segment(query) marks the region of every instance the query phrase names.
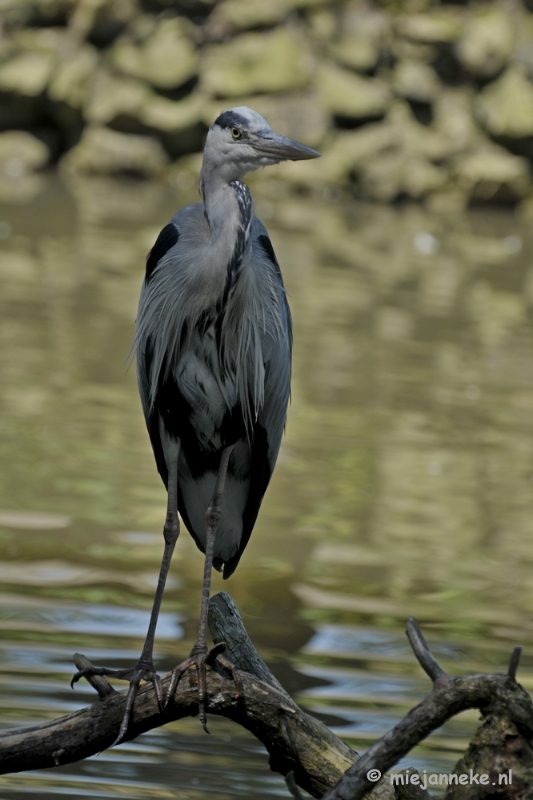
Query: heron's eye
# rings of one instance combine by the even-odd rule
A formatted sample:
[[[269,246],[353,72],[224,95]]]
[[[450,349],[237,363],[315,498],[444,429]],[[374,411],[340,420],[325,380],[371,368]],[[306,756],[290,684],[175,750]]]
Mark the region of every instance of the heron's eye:
[[[241,138],[242,134],[240,130],[236,127],[232,127],[231,130],[232,137],[236,140]]]

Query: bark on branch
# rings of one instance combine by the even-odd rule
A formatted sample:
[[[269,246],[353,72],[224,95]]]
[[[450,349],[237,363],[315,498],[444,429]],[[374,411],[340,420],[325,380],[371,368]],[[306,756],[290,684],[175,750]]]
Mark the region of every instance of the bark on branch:
[[[297,783],[316,797],[321,797],[329,787],[335,784],[358,755],[320,722],[302,711],[279,684],[255,651],[231,598],[222,593],[212,598],[210,608],[210,628],[215,642],[226,641],[227,653],[237,668],[245,700],[240,700],[232,677],[216,664],[208,674],[208,711],[231,719],[251,731],[268,749],[272,769],[285,775],[292,772]],[[125,695],[113,690],[105,678],[95,677],[89,680],[101,697],[93,705],[58,719],[35,726],[0,732],[0,774],[51,767],[84,759],[109,747],[116,737],[124,711]],[[188,671],[181,680],[174,698],[164,713],[160,713],[152,686],[144,685],[136,698],[133,717],[126,740],[171,721],[198,714],[196,674]],[[83,656],[76,655],[75,659],[78,669],[89,664]],[[170,675],[163,678],[164,691],[168,686]]]
[[[529,695],[515,680],[521,648],[514,649],[507,675],[472,675],[452,677],[443,670],[432,655],[416,621],[411,617],[407,624],[407,634],[412,648],[421,666],[433,682],[433,691],[389,732],[371,746],[361,758],[348,770],[335,787],[326,793],[323,800],[360,800],[376,785],[367,777],[378,772],[383,775],[434,730],[462,711],[473,708],[479,709],[486,720],[505,718],[511,723],[530,750],[533,737],[533,704]],[[529,755],[516,761],[515,775],[524,790],[531,784],[529,769]],[[463,797],[483,797],[482,793],[475,795],[475,791],[463,792]],[[492,764],[495,778],[498,773],[498,765]],[[447,794],[459,798],[460,792]]]
[[[240,698],[231,676],[216,663],[208,674],[208,711],[231,719],[253,733],[269,751],[271,768],[289,778],[288,785],[294,796],[298,796],[298,786],[325,800],[357,800],[370,793],[374,800],[392,800],[399,795],[387,781],[373,782],[366,777],[373,770],[385,773],[433,730],[464,709],[479,708],[488,726],[498,722],[498,735],[509,738],[509,730],[520,739],[522,749],[514,747],[513,756],[518,778],[513,789],[529,785],[529,754],[533,770],[533,704],[529,696],[515,680],[520,653],[515,648],[507,675],[476,675],[453,677],[446,674],[432,655],[416,622],[410,619],[406,630],[416,657],[433,682],[433,691],[397,725],[371,747],[361,758],[319,721],[305,713],[284,690],[255,651],[231,598],[223,592],[212,598],[210,609],[210,628],[215,643],[225,642],[227,655],[236,667],[244,698]],[[100,696],[92,706],[35,727],[0,732],[0,774],[50,767],[80,760],[103,750],[114,741],[123,715],[125,695],[114,690],[104,678],[96,677],[89,680]],[[147,684],[136,698],[133,717],[127,740],[170,721],[198,714],[196,674],[188,671],[180,682],[175,696],[164,713],[159,711],[152,686]],[[445,800],[472,800],[483,795],[449,792]],[[411,786],[403,788],[402,797],[424,798],[419,788]],[[75,658],[78,669],[87,666],[88,661],[78,654]],[[467,752],[461,769],[476,761]],[[489,759],[495,756],[490,747],[484,747]],[[499,759],[499,769],[511,762]],[[516,793],[498,797],[526,797]],[[165,689],[171,677],[162,679]]]

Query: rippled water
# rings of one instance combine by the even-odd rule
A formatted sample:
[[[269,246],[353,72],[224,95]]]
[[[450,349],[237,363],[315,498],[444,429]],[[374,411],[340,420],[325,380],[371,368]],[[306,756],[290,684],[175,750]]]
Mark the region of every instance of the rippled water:
[[[293,399],[284,447],[253,537],[235,576],[225,585],[216,575],[213,588],[231,592],[258,649],[297,700],[361,750],[390,727],[430,689],[402,633],[408,615],[416,616],[444,667],[455,672],[504,670],[514,643],[526,646],[519,680],[532,688],[533,592],[533,460],[532,239],[527,221],[509,212],[478,210],[461,215],[430,214],[419,207],[385,208],[352,204],[330,193],[320,198],[291,198],[281,181],[260,175],[254,182],[257,211],[267,223],[286,278],[295,324]],[[2,728],[38,723],[87,705],[94,695],[82,682],[71,692],[72,652],[82,651],[94,662],[120,666],[135,662],[141,649],[161,555],[165,492],[157,476],[132,373],[126,367],[145,254],[175,208],[197,199],[185,174],[179,192],[145,184],[94,180],[64,185],[53,179],[0,186],[0,496],[0,703]],[[215,718],[206,737],[195,719],[170,725],[80,764],[0,778],[0,798],[38,797],[219,798],[288,796],[283,780],[270,772],[263,748],[237,726]],[[178,543],[158,630],[156,660],[164,673],[188,653],[197,629],[202,558],[185,532]],[[428,769],[452,767],[476,722],[475,712],[448,723],[404,762]]]

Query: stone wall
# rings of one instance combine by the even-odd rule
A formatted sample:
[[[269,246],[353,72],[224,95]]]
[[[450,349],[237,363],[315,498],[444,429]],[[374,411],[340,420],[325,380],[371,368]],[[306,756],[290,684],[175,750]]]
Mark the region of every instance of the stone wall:
[[[0,0],[3,24],[0,45],[0,172],[10,178],[57,163],[65,173],[124,173],[173,181],[201,149],[208,125],[222,109],[246,103],[264,114],[275,128],[322,150],[323,158],[285,175],[304,188],[339,186],[362,198],[384,202],[407,198],[445,209],[480,202],[514,204],[532,195],[533,124],[533,0],[441,3],[429,0],[366,2],[359,0],[31,0]]]

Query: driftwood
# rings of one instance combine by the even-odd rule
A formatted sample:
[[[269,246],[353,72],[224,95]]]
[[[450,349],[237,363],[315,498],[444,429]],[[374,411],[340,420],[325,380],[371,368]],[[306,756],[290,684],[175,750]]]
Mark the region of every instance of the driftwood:
[[[457,677],[449,676],[434,659],[415,620],[411,617],[407,624],[407,635],[417,659],[433,683],[433,691],[399,723],[366,751],[331,790],[324,795],[323,800],[361,800],[375,784],[367,779],[369,774],[384,773],[395,764],[433,731],[453,716],[467,709],[479,708],[485,721],[484,732],[488,752],[501,750],[505,743],[494,737],[496,724],[513,742],[505,759],[502,752],[493,752],[493,759],[485,759],[481,764],[478,758],[464,759],[456,767],[455,774],[466,774],[471,781],[470,768],[476,774],[489,774],[487,787],[474,783],[452,786],[450,792],[446,792],[445,798],[504,797],[504,791],[494,792],[493,785],[508,791],[508,797],[523,797],[533,783],[533,704],[529,695],[515,680],[522,648],[514,648],[507,675],[470,675]],[[514,779],[513,784],[499,784],[499,775],[511,770]],[[474,746],[472,756],[478,752]]]
[[[208,673],[208,712],[227,717],[251,731],[268,749],[271,769],[284,775],[292,795],[301,796],[298,787],[323,800],[355,800],[368,795],[375,800],[423,800],[429,796],[422,786],[413,784],[413,769],[407,786],[393,786],[382,776],[433,730],[464,709],[479,708],[484,722],[456,769],[456,774],[489,773],[491,786],[455,784],[447,789],[443,800],[533,799],[529,787],[533,785],[533,702],[515,678],[521,649],[515,648],[507,675],[473,675],[454,677],[446,674],[432,656],[416,622],[410,618],[406,630],[415,655],[433,683],[433,691],[396,726],[367,750],[361,758],[319,721],[305,713],[282,688],[255,651],[231,598],[222,592],[211,599],[210,628],[215,643],[226,642],[226,654],[236,667],[241,689],[216,661]],[[0,774],[51,767],[84,759],[110,746],[117,734],[124,708],[125,695],[114,690],[104,677],[93,677],[89,681],[100,697],[92,706],[38,726],[0,732]],[[133,719],[126,740],[132,739],[145,731],[198,712],[196,678],[194,671],[185,674],[165,712],[159,710],[152,685],[144,685],[135,702]],[[498,775],[512,770],[512,785],[499,784]],[[74,656],[78,670],[89,664],[83,656]],[[165,690],[171,678],[162,679]]]

